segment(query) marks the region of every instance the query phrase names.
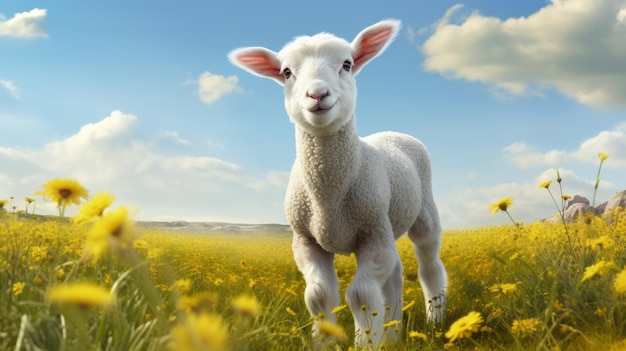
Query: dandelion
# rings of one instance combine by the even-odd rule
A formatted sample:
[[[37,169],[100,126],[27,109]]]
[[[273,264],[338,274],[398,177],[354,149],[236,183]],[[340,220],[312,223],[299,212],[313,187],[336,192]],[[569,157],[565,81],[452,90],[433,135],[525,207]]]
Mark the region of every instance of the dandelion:
[[[456,339],[467,338],[471,338],[471,334],[478,332],[480,327],[483,322],[483,318],[479,312],[472,311],[465,316],[458,319],[451,325],[449,330],[445,334],[446,338],[450,339],[450,342],[454,342]]]
[[[28,214],[28,211],[31,204],[35,202],[35,199],[34,199],[30,197],[26,197],[25,200],[25,213]],[[32,213],[34,213],[34,204],[33,207]]]
[[[426,334],[419,332],[415,331],[411,331],[410,333],[409,331],[409,337],[413,339],[416,339],[425,341],[428,339]]]
[[[552,180],[548,180],[543,182],[538,186],[541,188],[543,188],[548,189],[552,182]]]
[[[404,312],[408,310],[414,306],[416,302],[414,301],[416,300],[412,300],[412,301],[407,304],[407,305],[402,308],[402,312]]]
[[[347,341],[347,336],[343,328],[332,322],[325,320],[323,321],[317,321],[316,324],[320,334],[326,337],[333,337],[340,341]]]
[[[75,282],[51,287],[49,290],[47,295],[50,302],[58,304],[68,304],[77,306],[81,308],[97,307],[102,306],[108,306],[114,303],[114,296],[111,295],[108,289],[92,283],[84,282]]]
[[[21,295],[25,286],[25,283],[23,282],[17,282],[12,284],[12,291],[15,296],[17,296]]]
[[[177,304],[177,308],[182,311],[197,313],[204,311],[208,311],[211,307],[217,305],[218,298],[216,294],[212,293],[205,292],[201,292],[192,296],[183,296],[178,300]]]
[[[597,275],[601,275],[605,268],[609,267],[609,263],[606,261],[602,260],[591,266],[586,267],[585,271],[581,280],[581,283],[594,277]]]
[[[112,204],[116,197],[112,196],[108,191],[106,192],[102,192],[90,198],[90,202],[83,205],[76,216],[72,220],[77,223],[86,222],[91,220],[97,217],[101,217],[106,209]]]
[[[236,298],[231,300],[231,305],[236,311],[242,315],[247,316],[255,317],[260,316],[262,312],[262,308],[258,301],[257,301],[256,297],[252,297],[245,295],[241,295]]]
[[[614,292],[618,295],[622,295],[626,293],[626,269],[623,269],[622,271],[615,276],[615,279],[613,284],[613,288]]]
[[[191,289],[191,283],[192,285],[191,279],[187,278],[183,279],[176,280],[173,286],[179,293],[184,294],[188,293]]]
[[[540,319],[536,318],[527,318],[529,319],[514,320],[511,327],[511,332],[515,335],[523,338],[532,335],[538,331],[538,328],[544,323]]]
[[[489,213],[493,214],[499,211],[505,212],[511,221],[513,222],[514,226],[518,227],[518,225],[512,217],[508,211],[508,209],[513,203],[513,198],[514,197],[510,196],[509,197],[502,199],[495,203],[489,206],[491,209]]]
[[[392,320],[388,322],[383,324],[384,329],[385,328],[388,328],[394,326],[395,326],[401,323],[401,321],[399,320]]]
[[[169,346],[170,350],[183,351],[191,351],[208,350],[215,351],[227,349],[229,336],[228,326],[218,314],[194,314],[188,315],[184,322],[177,325],[171,332],[171,338]]]
[[[133,227],[129,217],[128,208],[122,207],[112,212],[110,212],[95,223],[88,234],[85,244],[85,253],[92,256],[96,261],[106,252],[112,248],[118,252],[122,252],[131,247],[133,237],[132,233]]]
[[[0,200],[0,210],[4,210],[4,206],[8,203],[8,200],[4,199],[2,200]]]
[[[606,249],[611,247],[615,244],[614,240],[607,235],[604,235],[600,237],[594,240],[595,239],[587,239],[586,244],[587,247],[603,249]]]
[[[48,199],[57,203],[57,207],[59,211],[59,216],[63,217],[68,204],[80,204],[81,198],[86,199],[88,196],[88,192],[81,184],[74,180],[63,178],[58,178],[50,181],[43,185],[43,189],[35,192],[36,195],[41,195],[46,199]]]
[[[495,284],[490,287],[489,290],[491,292],[501,293],[506,296],[516,291],[517,287],[517,284],[511,283],[506,283],[504,284]]]
[[[596,195],[598,187],[601,179],[600,175],[602,166],[605,160],[608,159],[609,155],[605,153],[599,152],[598,155],[600,162],[597,174],[596,181],[594,185],[594,191],[593,195],[592,206],[595,206]]]
[[[343,304],[345,305],[341,305],[334,308],[331,312],[333,314],[335,314],[342,311],[347,308],[347,305]]]

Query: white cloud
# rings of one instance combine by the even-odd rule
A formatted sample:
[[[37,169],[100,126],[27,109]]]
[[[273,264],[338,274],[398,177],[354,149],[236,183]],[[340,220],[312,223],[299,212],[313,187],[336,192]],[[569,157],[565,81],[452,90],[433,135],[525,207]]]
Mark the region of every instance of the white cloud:
[[[0,80],[0,85],[15,99],[20,99],[19,90],[13,81],[5,80]]]
[[[7,19],[0,13],[0,36],[5,36],[19,38],[27,38],[46,37],[48,36],[45,30],[44,21],[47,11],[48,10],[36,8],[27,12],[16,13],[12,18]]]
[[[536,95],[547,87],[555,88],[563,94],[573,98],[581,103],[596,106],[626,106],[626,48],[626,0],[554,0],[549,4],[528,17],[501,19],[484,16],[476,12],[463,19],[460,24],[450,23],[452,16],[461,9],[460,5],[452,6],[434,27],[434,34],[421,46],[426,57],[424,64],[425,69],[452,77],[481,82],[493,86],[498,93],[506,92],[513,95]]]
[[[587,139],[581,143],[578,149],[573,151],[553,150],[545,152],[538,151],[536,147],[530,146],[523,142],[514,143],[504,148],[505,158],[510,160],[520,168],[526,168],[540,166],[548,166],[559,167],[576,162],[582,162],[596,164],[598,163],[598,153],[601,152],[609,154],[610,160],[605,162],[605,167],[611,167],[615,168],[626,167],[626,122],[620,124],[610,131],[602,131],[597,135]]]
[[[139,218],[159,220],[215,220],[248,222],[269,221],[285,223],[282,206],[288,172],[271,171],[262,177],[252,176],[237,164],[209,156],[169,155],[160,154],[158,142],[163,138],[141,137],[137,131],[138,117],[114,110],[111,115],[97,122],[84,125],[76,134],[48,144],[40,150],[22,150],[0,147],[0,179],[8,180],[0,183],[0,198],[30,196],[48,180],[58,177],[75,178],[94,194],[103,190],[110,190],[118,199],[118,203],[130,204],[139,208]],[[38,212],[47,210],[54,214],[54,204],[43,204],[43,199],[39,198]],[[166,134],[177,137],[177,133],[172,132]]]
[[[207,71],[201,74],[197,81],[189,82],[198,85],[198,94],[201,100],[206,104],[210,104],[216,101],[226,94],[239,90],[238,84],[238,78],[234,76],[225,77],[221,75],[213,74]]]
[[[557,169],[551,168],[540,172],[531,182],[513,183],[502,183],[489,187],[472,188],[438,199],[438,206],[442,220],[446,226],[444,229],[453,229],[510,223],[510,219],[503,213],[489,214],[489,205],[509,196],[513,197],[513,204],[509,210],[515,221],[529,223],[545,218],[554,216],[557,212],[557,208],[547,190],[539,187],[542,182],[549,180],[553,180],[550,190],[558,205],[561,206],[561,195],[556,178]],[[570,170],[560,169],[559,172],[562,179],[563,195],[580,195],[586,197],[591,203],[595,180],[586,179],[579,176]],[[598,189],[596,205],[608,199],[620,189],[610,182],[602,181]]]
[[[158,132],[160,136],[165,139],[171,140],[178,144],[185,145],[189,145],[190,143],[189,141],[185,139],[180,137],[177,132],[173,131],[169,131],[165,130],[165,131]]]

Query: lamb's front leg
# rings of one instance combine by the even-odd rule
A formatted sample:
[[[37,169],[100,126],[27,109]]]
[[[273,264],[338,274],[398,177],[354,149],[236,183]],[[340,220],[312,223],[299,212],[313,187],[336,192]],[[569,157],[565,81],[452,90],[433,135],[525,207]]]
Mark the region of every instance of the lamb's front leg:
[[[401,271],[399,258],[394,242],[380,242],[362,246],[356,253],[357,263],[357,270],[354,279],[346,291],[346,299],[354,316],[355,328],[355,343],[357,347],[365,348],[369,345],[376,350],[381,341],[385,341],[386,337],[384,327],[386,311],[385,298],[384,294],[397,290],[397,285],[392,290],[387,287],[383,290],[385,283],[393,282],[394,284],[401,283],[395,275]],[[396,310],[401,301],[393,303]],[[397,294],[393,294],[397,299]]]
[[[330,312],[339,305],[338,280],[334,265],[334,254],[326,251],[322,248],[313,240],[294,233],[292,247],[295,260],[300,271],[303,275],[306,283],[305,294],[304,292],[305,303],[312,317],[316,317],[322,314],[324,319],[333,322],[337,321],[334,314]],[[313,326],[313,338],[314,344],[318,344],[321,339],[316,323]]]

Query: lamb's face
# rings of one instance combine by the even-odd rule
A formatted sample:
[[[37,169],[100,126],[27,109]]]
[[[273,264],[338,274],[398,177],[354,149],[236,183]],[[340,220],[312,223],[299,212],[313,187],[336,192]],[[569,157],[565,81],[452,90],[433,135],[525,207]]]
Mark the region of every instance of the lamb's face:
[[[348,42],[329,34],[319,34],[312,37],[299,37],[278,53],[277,57],[280,62],[280,71],[284,79],[285,107],[292,121],[301,128],[314,135],[322,135],[332,133],[336,131],[354,116],[357,92],[353,69],[352,48]]]

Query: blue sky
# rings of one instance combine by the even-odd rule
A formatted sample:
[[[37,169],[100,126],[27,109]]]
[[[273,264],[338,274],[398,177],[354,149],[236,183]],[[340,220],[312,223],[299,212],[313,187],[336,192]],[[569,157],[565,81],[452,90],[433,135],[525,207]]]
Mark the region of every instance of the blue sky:
[[[433,162],[435,196],[445,229],[506,223],[506,215],[489,215],[487,205],[510,195],[515,199],[510,213],[518,220],[526,222],[553,215],[556,211],[548,193],[537,185],[561,172],[565,194],[591,197],[601,151],[611,156],[604,164],[598,198],[602,202],[626,185],[626,22],[626,0],[538,0],[498,2],[484,0],[421,2],[396,1],[315,2],[302,5],[287,1],[257,2],[149,1],[24,1],[2,1],[0,8],[0,199],[14,196],[13,204],[22,209],[24,199],[55,177],[75,178],[93,195],[107,189],[117,196],[116,204],[137,208],[137,219],[287,223],[281,208],[288,176],[295,154],[294,131],[283,107],[282,88],[270,80],[253,76],[231,65],[225,56],[234,48],[259,45],[277,51],[294,37],[326,31],[351,40],[360,30],[384,18],[397,18],[404,22],[401,33],[384,54],[373,61],[358,74],[357,124],[360,136],[391,129],[420,138],[429,148]],[[55,205],[37,197],[37,213],[55,213]]]

